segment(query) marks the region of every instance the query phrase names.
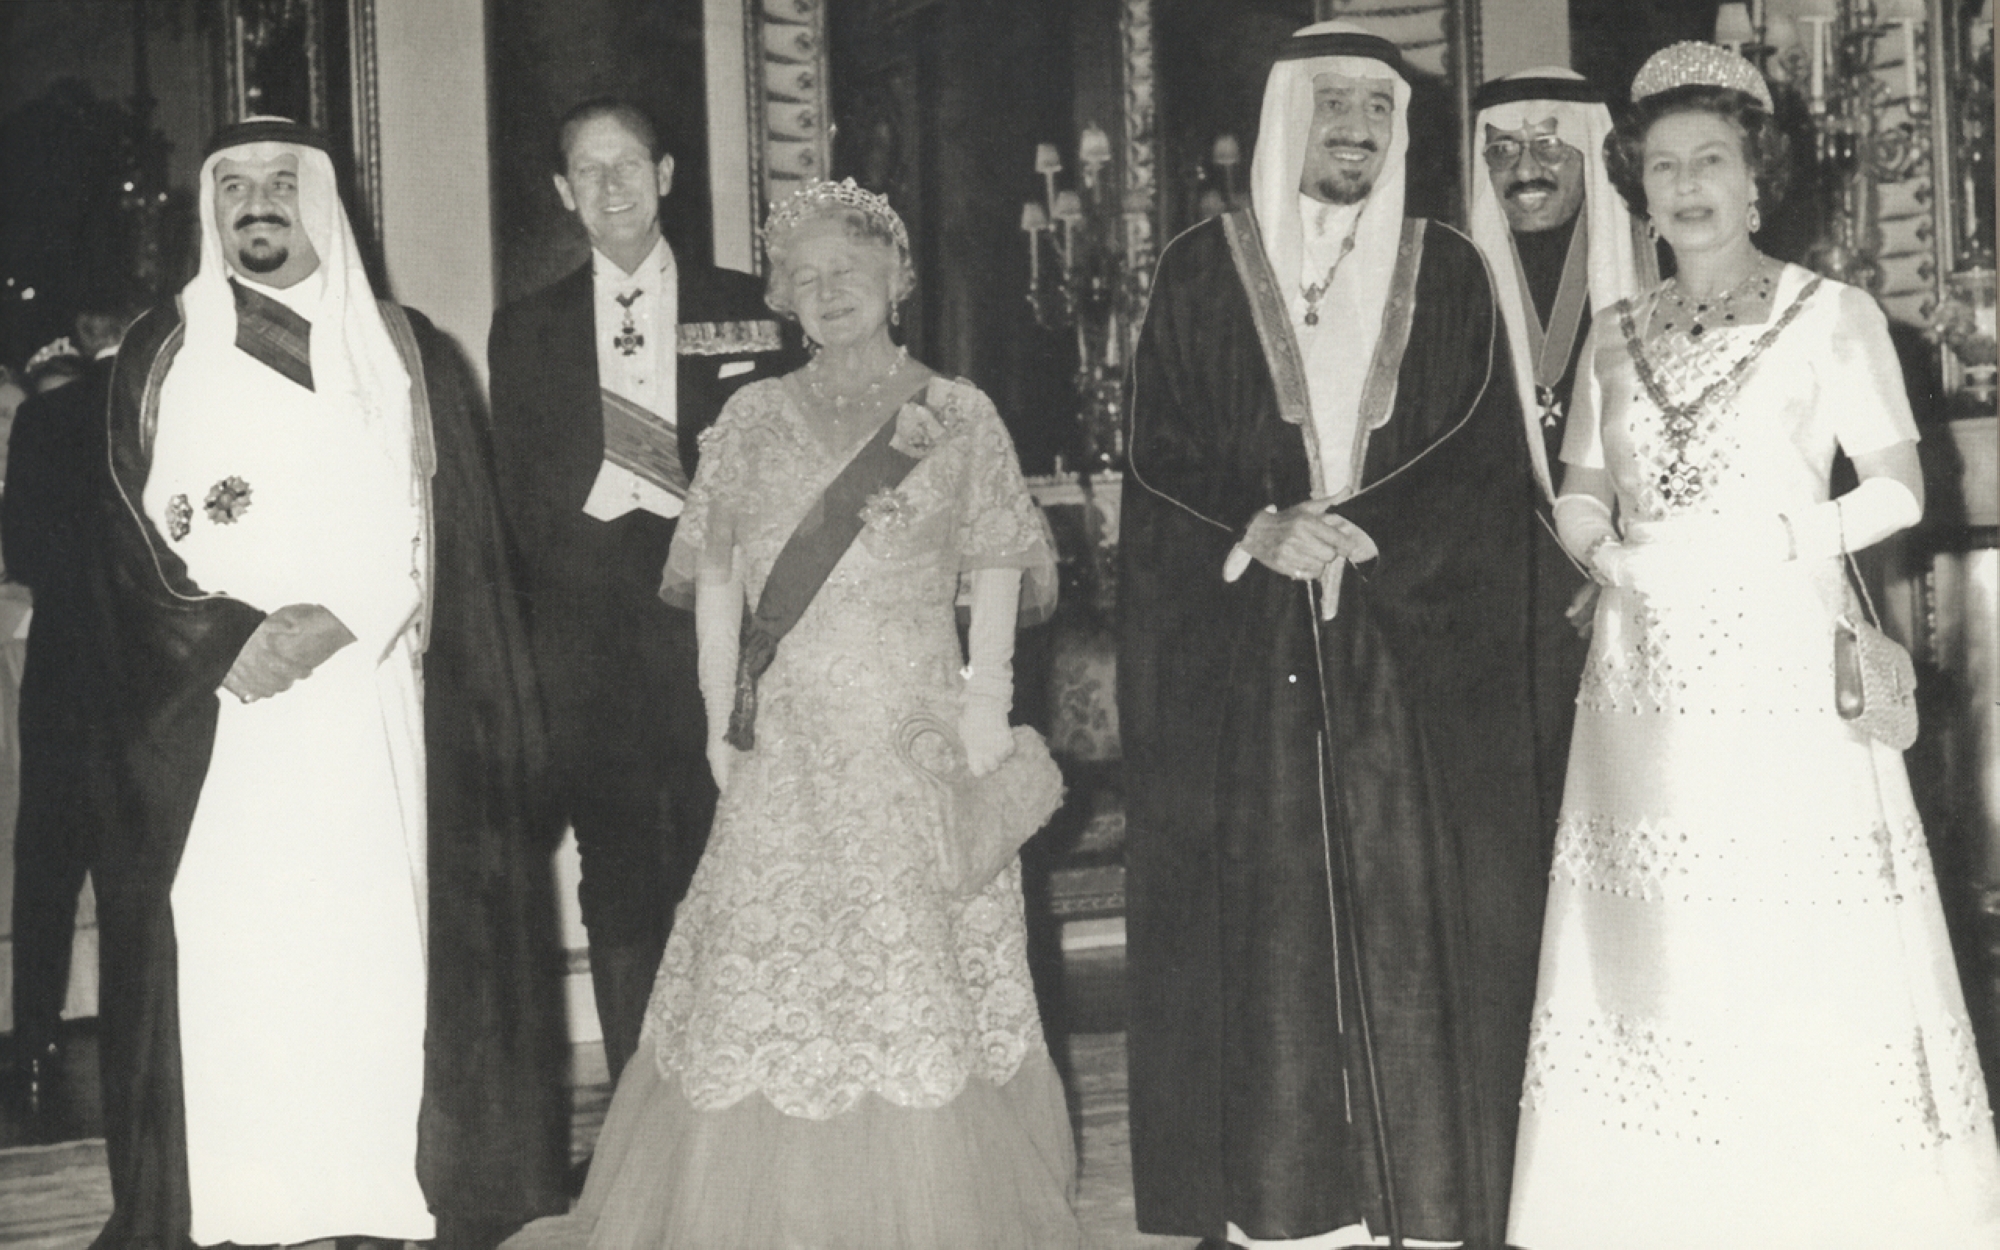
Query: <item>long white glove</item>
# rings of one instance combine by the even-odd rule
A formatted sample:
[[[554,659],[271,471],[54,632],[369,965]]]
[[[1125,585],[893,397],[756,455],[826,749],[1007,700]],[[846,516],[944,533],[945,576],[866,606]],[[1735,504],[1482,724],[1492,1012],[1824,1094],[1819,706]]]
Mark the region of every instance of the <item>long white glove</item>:
[[[1746,559],[1778,560],[1782,547],[1765,542],[1769,554],[1745,557],[1746,540],[1719,521],[1699,517],[1649,523],[1634,522],[1623,536],[1613,521],[1610,506],[1593,493],[1572,493],[1559,496],[1553,508],[1559,540],[1586,566],[1595,582],[1649,596],[1697,583],[1691,580]],[[1768,521],[1771,537],[1783,534],[1778,517],[1772,513]]]
[[[1921,505],[1907,486],[1891,477],[1870,477],[1843,495],[1788,517],[1795,557],[1800,560],[1819,559],[1864,549],[1920,521]]]
[[[732,568],[717,568],[704,565],[697,577],[695,603],[698,655],[697,659],[698,681],[707,718],[706,755],[718,790],[725,790],[738,752],[725,741],[734,701],[744,597],[742,583]]]
[[[1593,494],[1565,494],[1555,502],[1558,535],[1569,550],[1589,566],[1595,579],[1605,584],[1649,593],[1705,567],[1712,572],[1729,567],[1743,573],[1791,560],[1817,560],[1864,549],[1918,522],[1922,506],[1908,487],[1890,476],[1869,477],[1844,495],[1790,515],[1769,514],[1749,520],[1699,516],[1633,525],[1634,539],[1622,541],[1607,505]]]
[[[1014,741],[1008,720],[1013,688],[1012,660],[1021,576],[1020,569],[998,568],[976,570],[971,576],[971,617],[968,635],[968,659],[958,730],[972,775],[981,776],[991,772],[1013,751]]]

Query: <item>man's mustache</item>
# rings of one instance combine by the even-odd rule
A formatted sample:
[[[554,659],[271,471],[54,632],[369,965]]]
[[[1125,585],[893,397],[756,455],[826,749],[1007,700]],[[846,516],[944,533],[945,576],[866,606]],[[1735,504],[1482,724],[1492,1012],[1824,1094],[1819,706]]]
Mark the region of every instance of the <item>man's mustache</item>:
[[[237,218],[232,228],[239,231],[254,225],[263,224],[281,227],[289,227],[292,223],[282,215],[272,214],[253,214],[247,213]]]
[[[1532,191],[1541,191],[1551,194],[1558,192],[1559,188],[1556,182],[1547,178],[1533,178],[1519,181],[1509,187],[1506,193],[1510,199]]]

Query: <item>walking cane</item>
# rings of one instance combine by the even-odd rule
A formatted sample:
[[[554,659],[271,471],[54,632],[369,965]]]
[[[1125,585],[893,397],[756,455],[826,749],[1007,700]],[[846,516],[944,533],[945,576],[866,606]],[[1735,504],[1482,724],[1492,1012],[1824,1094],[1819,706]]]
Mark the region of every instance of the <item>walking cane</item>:
[[[1357,916],[1356,873],[1349,827],[1339,811],[1340,793],[1333,777],[1331,695],[1322,641],[1319,584],[1316,578],[1308,583],[1308,602],[1323,724],[1317,737],[1319,798],[1323,855],[1336,980],[1336,1014],[1339,1027],[1345,1032],[1339,977],[1343,925],[1347,931],[1346,949],[1351,952],[1355,975],[1356,1021],[1373,1125],[1373,1142],[1381,1179],[1382,1197],[1390,1247],[1403,1250],[1402,1228],[1390,1153],[1389,1132],[1376,1056],[1364,946]],[[1339,860],[1339,880],[1347,885],[1348,906],[1341,906],[1335,873],[1336,852]]]

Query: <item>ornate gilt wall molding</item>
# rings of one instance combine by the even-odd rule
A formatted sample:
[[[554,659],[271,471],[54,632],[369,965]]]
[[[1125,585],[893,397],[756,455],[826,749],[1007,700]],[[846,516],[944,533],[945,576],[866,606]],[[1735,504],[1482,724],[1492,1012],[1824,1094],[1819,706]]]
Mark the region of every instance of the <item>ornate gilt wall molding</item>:
[[[726,265],[761,271],[763,258],[758,229],[767,208],[813,178],[826,177],[832,165],[832,140],[826,0],[706,0],[711,197],[717,261]]]
[[[1124,112],[1124,181],[1122,204],[1125,237],[1127,294],[1130,332],[1136,336],[1153,273],[1161,208],[1157,174],[1157,146],[1153,0],[1122,0],[1119,14]]]
[[[381,240],[383,189],[376,11],[376,0],[348,0],[349,11],[352,138],[356,187],[372,238]]]

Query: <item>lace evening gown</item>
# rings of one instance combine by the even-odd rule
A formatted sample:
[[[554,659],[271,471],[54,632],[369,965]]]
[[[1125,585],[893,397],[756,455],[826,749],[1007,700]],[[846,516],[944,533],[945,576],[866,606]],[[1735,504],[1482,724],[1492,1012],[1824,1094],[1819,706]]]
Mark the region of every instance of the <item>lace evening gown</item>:
[[[1509,1240],[1527,1250],[1683,1250],[1691,1246],[1976,1250],[2000,1246],[2000,1154],[1931,864],[1900,754],[1840,719],[1833,705],[1833,623],[1846,598],[1839,558],[1752,567],[1710,546],[1657,593],[1603,592],[1585,672],[1555,851],[1517,1157]],[[1862,454],[1917,437],[1882,313],[1865,293],[1827,280],[1749,369],[1675,432],[1643,389],[1615,315],[1593,330],[1590,392],[1571,424],[1565,460],[1610,470],[1628,543],[1670,532],[1679,518],[1765,518],[1825,501],[1835,448]],[[1683,404],[1742,360],[1766,326],[1670,333],[1644,348],[1668,396]],[[1777,286],[1773,322],[1802,293],[1811,275],[1789,265]]]
[[[956,723],[962,659],[954,615],[963,570],[1021,566],[1030,584],[1048,584],[1053,562],[1043,519],[1027,495],[998,413],[974,387],[953,383],[942,437],[896,490],[870,500],[866,524],[760,679],[755,749],[739,758],[658,973],[639,1051],[620,1079],[577,1212],[530,1228],[515,1244],[727,1248],[1062,1248],[1081,1244],[1071,1204],[1075,1158],[1063,1092],[1045,1045],[1028,971],[1018,863],[972,898],[947,897],[932,880],[939,797],[896,756],[893,731],[922,710]],[[775,379],[743,388],[708,435],[669,568],[692,571],[705,545],[729,542],[753,603],[782,545],[855,449],[829,449],[807,424],[790,383]]]

